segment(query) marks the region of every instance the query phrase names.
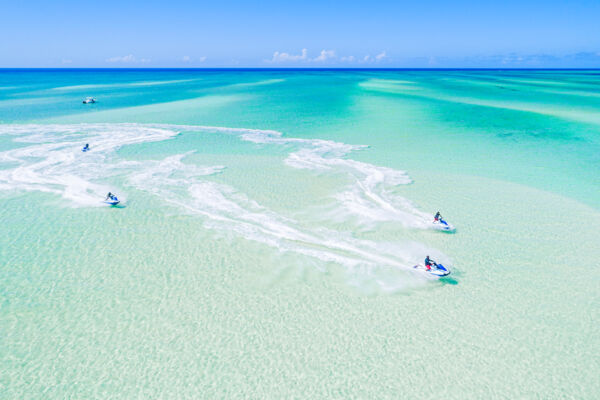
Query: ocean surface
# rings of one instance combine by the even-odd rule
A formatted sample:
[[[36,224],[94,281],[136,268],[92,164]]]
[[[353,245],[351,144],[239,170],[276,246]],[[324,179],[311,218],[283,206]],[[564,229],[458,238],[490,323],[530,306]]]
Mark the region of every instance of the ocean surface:
[[[600,391],[600,71],[567,70],[0,70],[0,399],[223,398],[467,398],[596,399]],[[451,276],[438,280],[411,268],[428,255],[450,267]],[[435,230],[430,221],[438,209],[457,229],[452,235]],[[115,208],[101,202],[109,190],[123,201]],[[86,96],[95,96],[97,104],[82,104]],[[80,151],[89,142],[91,152]]]

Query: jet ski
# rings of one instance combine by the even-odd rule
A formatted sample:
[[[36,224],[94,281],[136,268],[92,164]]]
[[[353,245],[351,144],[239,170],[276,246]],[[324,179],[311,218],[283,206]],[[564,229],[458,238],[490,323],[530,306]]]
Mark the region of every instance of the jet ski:
[[[82,149],[82,152],[86,152],[90,150],[91,150],[89,146],[89,145],[86,144]]]
[[[424,264],[418,264],[413,267],[413,268],[423,272],[429,274],[439,277],[443,277],[448,275],[451,273],[450,270],[445,267],[441,264],[437,264],[431,265],[431,269],[429,270],[426,268]]]
[[[120,203],[120,199],[119,201],[116,195],[115,197],[114,195],[109,198],[105,200],[104,199],[104,203],[108,204],[112,206],[116,205]]]
[[[84,101],[83,99],[83,104],[91,104],[96,103],[96,102],[95,98],[91,97],[87,97]]]
[[[455,231],[455,227],[444,220],[440,218],[440,219],[435,220],[432,222],[434,229],[448,232],[452,232]]]

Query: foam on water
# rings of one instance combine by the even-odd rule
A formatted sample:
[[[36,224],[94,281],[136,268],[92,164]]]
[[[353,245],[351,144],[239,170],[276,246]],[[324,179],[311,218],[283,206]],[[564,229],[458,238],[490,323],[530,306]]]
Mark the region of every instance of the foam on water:
[[[32,144],[0,153],[0,166],[5,163],[18,165],[13,168],[0,169],[0,191],[37,191],[57,194],[70,201],[66,205],[77,206],[103,206],[102,198],[109,191],[121,191],[100,182],[105,179],[131,167],[136,164],[128,161],[117,161],[110,158],[116,149],[131,144],[166,140],[177,135],[176,131],[158,128],[140,126],[133,124],[97,124],[93,125],[5,125],[0,128],[0,134],[17,135],[15,141]],[[92,150],[82,157],[81,149],[85,143],[93,143]],[[120,199],[125,200],[125,196],[119,192]]]
[[[241,136],[244,140],[260,143],[269,143],[285,145],[296,145],[302,148],[290,154],[285,162],[289,167],[312,170],[318,172],[332,172],[346,174],[350,179],[351,183],[342,191],[334,195],[336,202],[330,205],[330,209],[326,216],[341,221],[352,219],[358,219],[363,226],[372,228],[374,224],[382,222],[390,222],[399,223],[406,227],[425,229],[435,229],[432,223],[432,215],[419,210],[407,199],[394,193],[394,188],[399,185],[405,185],[413,182],[405,172],[345,158],[349,153],[367,148],[363,145],[352,145],[326,140],[312,139],[283,138],[280,133],[270,131],[246,132]]]
[[[130,181],[136,188],[153,193],[159,196],[167,203],[177,206],[191,214],[204,217],[206,227],[226,233],[232,233],[250,240],[275,248],[280,252],[289,252],[313,258],[325,263],[334,263],[345,268],[353,284],[360,286],[376,284],[382,289],[390,291],[417,285],[429,278],[413,271],[412,267],[415,259],[428,250],[423,245],[416,243],[386,243],[354,238],[347,233],[322,228],[306,227],[295,220],[269,210],[228,185],[194,179],[204,175],[210,175],[220,171],[223,167],[206,167],[202,168],[182,163],[183,155],[177,155],[144,167],[143,169],[131,176]],[[393,279],[382,280],[381,273],[386,270],[396,270]],[[187,193],[172,188],[187,188]]]
[[[0,128],[0,134],[16,135],[15,141],[30,145],[0,153],[0,166],[5,165],[0,171],[0,191],[37,191],[58,194],[75,206],[102,206],[101,200],[107,191],[114,191],[125,201],[125,188],[110,187],[104,182],[117,175],[125,176],[126,184],[158,197],[164,202],[203,218],[206,227],[227,234],[231,234],[275,248],[279,253],[292,253],[318,260],[320,269],[325,270],[328,263],[343,266],[353,284],[362,287],[375,285],[383,290],[392,291],[421,284],[430,278],[413,270],[412,266],[426,252],[445,262],[445,256],[415,242],[393,243],[359,239],[346,232],[306,225],[293,218],[271,211],[229,185],[214,182],[205,177],[224,171],[225,166],[201,166],[184,162],[189,153],[171,155],[161,160],[133,161],[119,159],[114,152],[122,146],[172,139],[182,131],[220,132],[238,135],[244,140],[256,143],[286,145],[294,148],[285,161],[289,167],[348,175],[352,184],[335,195],[333,209],[337,217],[345,218],[351,215],[370,221],[392,221],[415,227],[427,227],[426,214],[420,212],[406,200],[392,194],[390,189],[397,185],[411,183],[405,172],[343,158],[347,153],[366,147],[315,139],[283,138],[279,132],[258,130],[160,125],[118,124],[85,124],[81,125],[5,125]],[[91,142],[91,151],[83,154],[80,147]]]

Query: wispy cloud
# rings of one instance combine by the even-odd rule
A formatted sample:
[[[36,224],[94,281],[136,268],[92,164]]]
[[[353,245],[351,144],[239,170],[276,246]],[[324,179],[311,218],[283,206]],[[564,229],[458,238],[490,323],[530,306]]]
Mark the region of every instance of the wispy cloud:
[[[335,51],[333,50],[322,50],[319,56],[313,59],[312,61],[317,62],[325,62],[325,61],[334,59],[337,57]]]
[[[270,62],[275,63],[290,62],[305,61],[308,59],[307,52],[307,48],[303,48],[300,55],[295,55],[284,52],[275,51],[271,60],[267,60]]]
[[[462,64],[477,64],[477,66],[495,66],[521,68],[543,68],[580,67],[590,67],[597,68],[600,64],[600,53],[594,52],[579,52],[579,53],[559,55],[543,54],[524,54],[512,53],[500,55],[469,57],[462,60]]]
[[[61,63],[64,64],[71,64],[72,62],[72,60],[68,59],[62,59]]]
[[[122,63],[128,63],[135,62],[136,59],[135,58],[132,54],[128,54],[130,55],[113,57],[106,59],[106,62],[113,63],[121,62]]]
[[[106,62],[111,63],[145,63],[150,62],[150,59],[143,58],[139,59],[137,59],[134,55],[130,54],[128,54],[130,55],[113,57],[106,59]]]
[[[389,58],[387,55],[386,51],[383,51],[374,56],[372,56],[368,54],[363,57],[360,61],[360,62],[365,63],[369,63],[380,62]]]
[[[459,57],[424,56],[398,59],[394,60],[394,65],[399,67],[418,68],[435,68],[439,67],[450,68],[596,68],[600,67],[600,54],[596,51],[557,55],[558,54],[536,54],[514,53],[482,55]]]
[[[362,57],[358,57],[351,55],[338,56],[337,52],[332,49],[324,49],[315,57],[308,57],[308,51],[305,47],[300,54],[292,54],[278,51],[274,52],[273,57],[263,61],[270,63],[311,63],[330,64],[343,63],[350,64],[354,63],[361,64],[368,63],[389,62],[389,57],[386,51],[382,51],[374,56],[368,54]]]
[[[195,58],[188,55],[186,55],[181,58],[181,62],[188,63],[202,63],[206,61],[207,59],[206,55],[201,57]]]
[[[337,58],[336,52],[333,50],[327,50],[323,49],[317,57],[313,58],[308,58],[308,50],[305,48],[303,48],[300,54],[292,54],[284,52],[275,51],[272,58],[269,60],[265,60],[266,62],[273,63],[304,62],[308,63],[311,62],[315,62],[320,63],[333,60]]]

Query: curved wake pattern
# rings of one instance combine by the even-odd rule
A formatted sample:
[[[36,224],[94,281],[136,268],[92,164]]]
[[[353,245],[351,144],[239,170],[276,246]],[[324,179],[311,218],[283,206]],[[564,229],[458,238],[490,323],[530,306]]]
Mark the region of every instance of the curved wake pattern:
[[[143,127],[133,124],[116,125],[112,124],[97,124],[93,125],[12,125],[0,126],[0,134],[17,135],[15,141],[31,145],[0,153],[0,191],[38,191],[58,194],[75,206],[103,206],[102,199],[107,192],[114,189],[105,184],[95,183],[132,167],[137,163],[128,161],[114,162],[109,159],[119,147],[140,143],[166,140],[177,135],[176,131],[161,128]],[[93,143],[93,151],[82,157],[81,149],[85,143]],[[15,168],[2,168],[4,164],[12,165],[17,164]]]
[[[410,177],[403,171],[388,168],[344,158],[349,153],[366,148],[362,145],[353,145],[318,139],[307,139],[283,138],[280,133],[267,131],[243,133],[242,139],[258,143],[267,143],[291,145],[302,147],[289,155],[285,162],[289,166],[300,169],[307,169],[319,172],[333,171],[347,175],[351,182],[345,189],[335,195],[336,202],[332,206],[328,216],[336,220],[359,219],[363,226],[380,222],[395,222],[411,228],[433,228],[431,215],[420,211],[408,200],[393,193],[393,189],[397,186],[412,183]]]
[[[319,268],[324,269],[329,262],[342,266],[357,286],[373,285],[383,290],[395,290],[420,284],[428,279],[411,268],[426,251],[444,260],[444,256],[415,242],[395,243],[358,239],[345,232],[306,225],[292,218],[267,209],[230,186],[212,181],[206,177],[223,171],[224,166],[200,166],[183,161],[189,153],[171,155],[161,160],[133,161],[119,159],[115,152],[120,147],[135,144],[162,141],[173,138],[184,131],[219,132],[237,135],[243,140],[258,143],[289,146],[291,150],[284,163],[289,166],[323,173],[332,172],[349,176],[350,185],[335,195],[334,209],[339,219],[353,216],[372,221],[395,221],[406,226],[428,228],[428,215],[419,211],[408,201],[393,194],[392,189],[397,185],[410,183],[410,179],[404,172],[344,158],[348,153],[365,147],[322,140],[283,138],[279,132],[269,131],[189,126],[130,124],[84,124],[80,125],[0,125],[0,135],[15,135],[15,141],[28,145],[0,153],[0,191],[38,191],[58,194],[75,206],[100,206],[102,198],[107,191],[116,189],[105,184],[109,179],[118,175],[124,177],[126,184],[158,197],[182,210],[202,217],[207,227],[254,241],[286,253],[291,253],[317,260]],[[92,151],[83,155],[80,148],[86,143],[91,143]],[[123,188],[117,192],[122,197]]]
[[[196,215],[203,216],[207,227],[223,232],[228,232],[274,248],[281,252],[288,252],[310,257],[325,263],[333,263],[344,266],[357,285],[362,286],[367,282],[376,283],[381,289],[394,290],[421,282],[425,279],[412,271],[414,260],[428,250],[422,245],[417,243],[386,243],[354,238],[346,233],[323,228],[305,227],[292,218],[286,217],[269,210],[228,185],[195,179],[201,176],[220,172],[222,167],[203,168],[183,163],[184,155],[176,155],[150,165],[130,176],[130,183],[137,188],[160,196],[164,201]],[[396,276],[392,282],[380,279],[380,274],[386,270],[405,273]],[[404,279],[407,273],[412,276],[410,281]],[[175,190],[187,187],[187,193]]]

